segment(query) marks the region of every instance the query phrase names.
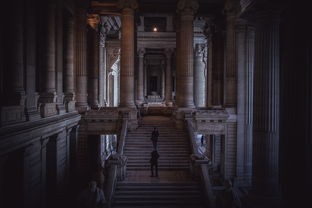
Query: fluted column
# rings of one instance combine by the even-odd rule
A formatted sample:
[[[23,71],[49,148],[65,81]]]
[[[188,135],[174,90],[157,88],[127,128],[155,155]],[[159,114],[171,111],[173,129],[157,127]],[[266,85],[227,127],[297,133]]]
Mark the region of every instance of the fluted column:
[[[161,60],[160,62],[161,76],[161,83],[160,81],[161,87],[161,99],[164,99],[165,97],[165,75],[166,71],[165,73],[166,68],[165,64],[165,60]]]
[[[90,26],[88,32],[88,54],[87,63],[89,71],[89,77],[88,81],[89,81],[88,97],[89,105],[93,108],[97,108],[99,104],[98,95],[99,90],[98,90],[99,68],[99,36],[98,29],[99,17],[98,15],[94,15],[90,14],[92,15],[88,15],[88,22]]]
[[[25,78],[26,96],[27,94],[26,103],[26,107],[25,111],[27,120],[36,120],[40,118],[40,116],[37,108],[39,95],[36,91],[36,56],[37,44],[36,37],[37,39],[36,30],[37,29],[36,22],[36,13],[35,4],[36,4],[35,0],[29,0],[26,5],[25,21],[27,26],[25,30],[25,35],[26,43],[29,43],[26,48],[25,65]]]
[[[24,50],[25,46],[24,33],[24,28],[23,7],[24,9],[23,1],[18,0],[17,2],[11,2],[7,3],[7,8],[13,8],[16,4],[21,5],[15,10],[14,14],[10,13],[7,9],[3,9],[2,13],[3,17],[1,35],[1,65],[0,63],[1,71],[0,75],[1,77],[1,100],[0,105],[1,115],[0,126],[12,123],[24,121],[25,119],[24,109],[25,103],[24,74]],[[6,17],[10,17],[10,20],[6,20]]]
[[[237,62],[237,131],[237,173],[236,184],[243,186],[251,186],[252,168],[252,139],[253,105],[253,86],[254,64],[254,49],[255,39],[254,28],[247,21],[240,19],[236,24],[236,40]]]
[[[47,102],[56,102],[56,34],[55,30],[56,26],[56,4],[51,1],[50,0],[47,6],[47,21],[45,25],[46,37],[45,54],[45,66],[46,74],[45,72],[44,82],[43,86],[44,92],[48,98]]]
[[[223,101],[223,96],[224,68],[224,37],[220,24],[220,20],[215,20],[214,31],[213,35],[212,36],[212,44],[211,48],[212,54],[211,53],[212,64],[211,77],[212,81],[211,86],[212,86],[211,103],[214,106],[222,106],[224,102]]]
[[[205,60],[206,58],[206,48],[205,44],[196,44],[195,48],[194,69],[194,98],[195,106],[198,107],[206,107],[206,88],[207,90],[206,80],[207,76],[206,65],[207,60]]]
[[[75,95],[74,74],[74,21],[72,16],[68,16],[65,18],[64,29],[65,27],[64,40],[64,76],[65,84],[64,82],[65,101],[65,105],[67,112],[73,111],[75,106]]]
[[[236,14],[238,10],[237,8],[238,6],[238,1],[228,0],[227,0],[225,4],[226,20],[226,27],[225,56],[225,76],[224,87],[225,91],[224,98],[224,103],[225,107],[229,107],[234,108],[236,107],[237,99],[237,78],[236,59],[235,36],[235,28]]]
[[[254,138],[253,149],[253,186],[258,194],[265,193],[274,195],[278,192],[279,180],[279,156],[279,80],[280,76],[279,67],[279,21],[277,15],[267,12],[257,12],[256,21],[255,48],[254,97],[254,111],[253,134]]]
[[[193,34],[193,23],[194,15],[197,10],[199,6],[197,0],[180,0],[177,5],[179,16],[179,26],[177,34],[177,51],[177,80],[176,99],[176,103],[178,107],[183,107],[194,108],[193,87]]]
[[[43,54],[42,58],[43,64],[42,66],[44,71],[42,74],[43,75],[42,80],[42,91],[40,94],[40,98],[39,102],[41,103],[40,107],[41,117],[47,117],[52,116],[57,114],[57,109],[56,104],[57,100],[56,87],[56,50],[56,3],[51,0],[47,2],[46,9],[46,24],[44,24],[44,37],[45,39],[43,47]]]
[[[56,88],[57,96],[56,100],[57,104],[57,108],[58,114],[63,114],[66,112],[64,102],[64,96],[65,98],[64,92],[64,88],[63,84],[64,80],[63,81],[64,67],[64,55],[63,57],[64,50],[63,52],[64,46],[64,19],[63,2],[59,1],[58,3],[57,1],[56,14],[56,27],[55,25],[56,33],[56,38],[55,36],[56,44]]]
[[[107,80],[106,71],[106,50],[105,46],[106,38],[106,32],[107,32],[105,27],[104,24],[101,24],[100,27],[100,35],[99,54],[99,105],[102,106],[106,106],[106,84]]]
[[[79,112],[82,112],[87,110],[88,108],[87,97],[88,96],[87,91],[87,68],[86,57],[87,59],[86,49],[87,45],[86,44],[86,10],[83,8],[77,8],[76,13],[76,42],[76,49],[75,47],[76,53],[75,61],[76,67],[76,108],[77,106]]]
[[[140,48],[138,51],[139,59],[139,65],[138,78],[137,95],[138,104],[142,104],[144,101],[144,95],[143,88],[144,84],[143,82],[144,60],[145,49],[144,48]]]
[[[213,28],[214,25],[211,19],[212,18],[206,18],[206,27],[204,32],[207,39],[207,65],[206,63],[207,71],[207,92],[206,94],[207,106],[210,107],[212,106],[212,66],[213,60],[212,62],[213,45],[212,38],[214,30]]]
[[[122,25],[121,38],[121,50],[120,81],[120,107],[135,107],[134,98],[134,11],[138,6],[136,0],[118,0],[118,6],[121,10],[121,21]]]
[[[12,52],[11,56],[9,60],[13,60],[9,63],[10,67],[10,70],[12,70],[12,93],[18,96],[12,96],[12,98],[18,98],[16,99],[12,99],[13,103],[16,103],[16,105],[21,105],[20,101],[24,100],[23,96],[25,95],[24,82],[24,61],[23,57],[24,55],[23,51],[25,46],[24,45],[24,34],[23,30],[24,24],[22,6],[20,7],[22,8],[17,8],[17,13],[12,16],[11,32],[12,38],[10,42],[11,46],[12,47],[8,50]]]
[[[165,97],[166,105],[168,106],[172,106],[172,74],[171,65],[171,61],[173,50],[174,49],[165,49],[166,61],[166,67],[165,88]]]

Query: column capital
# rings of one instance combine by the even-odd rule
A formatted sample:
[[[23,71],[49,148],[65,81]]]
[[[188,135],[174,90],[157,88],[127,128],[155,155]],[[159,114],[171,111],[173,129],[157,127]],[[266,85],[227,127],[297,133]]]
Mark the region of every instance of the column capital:
[[[198,0],[179,0],[177,6],[177,12],[183,15],[194,15],[197,11],[199,7],[199,5]]]
[[[123,9],[127,8],[132,9],[134,10],[138,8],[138,5],[137,0],[118,0],[117,6],[119,9]]]
[[[146,51],[145,48],[139,48],[137,52],[140,58],[143,58]]]

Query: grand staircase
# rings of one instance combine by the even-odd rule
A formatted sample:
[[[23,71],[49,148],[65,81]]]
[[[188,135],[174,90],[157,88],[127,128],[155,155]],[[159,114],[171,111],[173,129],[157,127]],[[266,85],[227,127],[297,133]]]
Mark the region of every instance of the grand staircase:
[[[186,131],[176,129],[174,123],[168,117],[154,116],[149,117],[144,117],[139,127],[134,131],[128,133],[125,144],[124,153],[128,158],[126,179],[117,183],[112,205],[113,208],[132,208],[136,207],[145,208],[201,208],[205,207],[203,196],[199,185],[199,181],[193,181],[190,172],[189,162],[190,154],[190,149],[188,136]],[[158,161],[159,177],[150,177],[150,163],[149,165],[150,154],[153,149],[152,142],[150,139],[153,127],[157,127],[159,131],[158,150],[160,157]]]

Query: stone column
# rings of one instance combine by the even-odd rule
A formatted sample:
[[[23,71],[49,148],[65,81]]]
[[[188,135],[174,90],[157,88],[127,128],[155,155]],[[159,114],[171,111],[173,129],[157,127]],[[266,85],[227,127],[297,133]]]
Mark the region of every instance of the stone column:
[[[214,25],[211,18],[206,18],[206,27],[204,32],[207,39],[207,62],[208,62],[206,66],[207,68],[207,94],[206,92],[207,100],[207,106],[210,107],[212,106],[212,66],[213,60],[212,62],[213,47],[213,43],[212,38],[214,30]]]
[[[165,70],[166,70],[165,61],[163,58],[160,62],[161,74],[161,83],[160,81],[161,89],[161,99],[164,99],[165,97],[165,77],[166,79],[165,74],[166,73]]]
[[[197,10],[199,6],[197,0],[188,0],[190,1],[183,0],[179,0],[177,7],[179,15],[179,26],[177,34],[177,51],[177,80],[176,99],[176,103],[178,107],[194,108],[193,85],[193,27],[193,23],[194,15]]]
[[[122,10],[121,13],[122,30],[121,33],[121,49],[120,82],[120,107],[128,107],[132,108],[135,107],[134,98],[134,11],[138,6],[136,0],[118,0],[118,7]]]
[[[1,64],[5,69],[0,73],[4,75],[2,90],[4,90],[2,95],[1,108],[1,125],[24,121],[25,119],[24,109],[25,101],[24,76],[24,42],[25,44],[24,35],[23,2],[19,1],[13,3],[9,3],[8,7],[11,8],[16,7],[14,14],[6,14],[11,17],[9,21],[4,21],[4,26],[2,26],[5,30],[1,35],[3,39],[3,45],[0,46],[4,48],[3,51],[3,64]],[[18,3],[21,6],[17,7],[13,4]],[[3,11],[5,18],[6,11]]]
[[[253,185],[256,193],[262,194],[264,193],[273,195],[277,194],[279,186],[279,156],[278,158],[279,150],[279,80],[280,76],[279,57],[279,20],[277,15],[270,12],[262,12],[258,11],[256,15],[255,51],[254,88],[254,111],[253,134],[254,138],[253,147]]]
[[[168,106],[172,106],[173,102],[172,101],[172,76],[171,65],[171,61],[173,50],[174,49],[165,49],[166,61],[165,84],[165,97],[166,105]]]
[[[218,18],[214,22],[214,32],[212,36],[211,56],[212,62],[212,69],[211,73],[212,75],[211,77],[212,81],[211,86],[212,84],[212,89],[211,100],[212,106],[222,106],[223,104],[223,93],[224,71],[224,36],[221,25],[222,24]]]
[[[107,80],[106,73],[106,50],[105,46],[106,36],[106,29],[103,23],[100,26],[100,35],[99,54],[99,105],[102,106],[106,106],[106,84]]]
[[[76,106],[79,112],[84,112],[89,109],[88,108],[87,97],[88,96],[87,91],[87,68],[86,57],[87,59],[86,49],[87,45],[86,44],[86,10],[83,8],[77,8],[76,11],[76,35],[75,39],[76,45],[75,51],[76,50],[75,58],[76,72]]]
[[[41,112],[41,116],[44,117],[52,116],[57,114],[56,103],[57,99],[56,90],[56,4],[50,0],[47,4],[45,31],[45,40],[43,60],[44,73],[43,82],[43,87],[42,85],[43,90],[40,94]]]
[[[57,104],[57,108],[58,114],[63,114],[66,112],[64,102],[64,96],[65,98],[63,87],[64,89],[63,82],[63,77],[64,65],[63,67],[64,61],[64,55],[63,57],[64,51],[63,52],[64,46],[64,25],[63,20],[64,18],[63,3],[64,2],[61,1],[57,2],[56,25],[56,84],[57,98],[56,100]]]
[[[204,60],[207,53],[206,52],[206,48],[205,44],[196,44],[195,49],[194,69],[194,99],[195,105],[197,108],[202,107],[206,107],[206,91],[207,87],[206,82],[207,73],[206,70],[207,68]]]
[[[225,107],[231,108],[235,108],[237,103],[237,78],[236,59],[235,36],[235,28],[236,14],[238,10],[239,9],[237,9],[239,1],[227,0],[225,4],[226,20],[226,25],[225,58],[225,70],[224,93],[224,103]]]
[[[140,48],[138,51],[139,59],[139,69],[138,76],[137,97],[137,101],[139,105],[143,103],[144,102],[144,98],[143,85],[144,85],[143,80],[144,62],[144,58],[145,50],[144,48]]]
[[[26,47],[25,62],[25,79],[26,85],[25,83],[27,97],[26,100],[26,110],[25,108],[26,115],[26,119],[31,121],[40,119],[40,116],[37,107],[38,100],[39,96],[36,90],[36,53],[37,47],[36,36],[36,17],[35,0],[27,1],[26,7],[25,20],[27,26],[25,30]]]
[[[252,168],[252,135],[253,113],[253,96],[254,54],[254,50],[255,38],[254,29],[247,21],[240,19],[236,24],[236,40],[237,62],[237,133],[237,170],[236,185],[245,186],[251,186]]]
[[[67,112],[71,112],[75,110],[75,89],[74,80],[75,82],[74,75],[74,22],[73,17],[68,15],[65,19],[64,25],[65,29],[64,38],[64,76],[65,84],[64,82],[65,102],[65,107]]]
[[[99,41],[98,24],[100,20],[98,15],[96,15],[90,14],[92,15],[88,15],[88,22],[90,26],[89,30],[88,31],[88,55],[87,64],[90,72],[89,79],[88,100],[91,107],[92,108],[98,108],[99,102],[98,95],[99,89],[98,91],[99,70]]]

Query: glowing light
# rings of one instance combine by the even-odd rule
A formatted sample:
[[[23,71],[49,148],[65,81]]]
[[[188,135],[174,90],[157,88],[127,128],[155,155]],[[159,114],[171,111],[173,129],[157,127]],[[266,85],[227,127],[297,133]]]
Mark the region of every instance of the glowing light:
[[[157,27],[154,27],[153,30],[155,32],[159,31],[158,30]]]

